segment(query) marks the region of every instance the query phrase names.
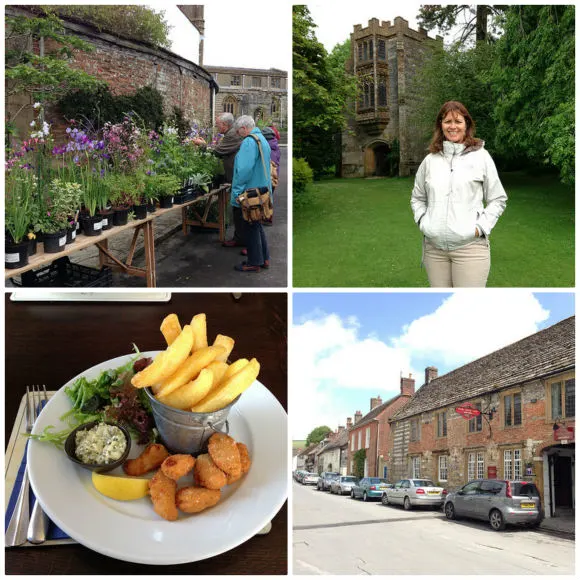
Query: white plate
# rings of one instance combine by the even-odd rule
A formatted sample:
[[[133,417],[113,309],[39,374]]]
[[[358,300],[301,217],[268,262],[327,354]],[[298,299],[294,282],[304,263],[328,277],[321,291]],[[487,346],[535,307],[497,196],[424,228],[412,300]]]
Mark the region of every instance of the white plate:
[[[231,437],[248,445],[252,465],[249,472],[239,481],[222,489],[222,498],[217,505],[199,514],[180,514],[176,522],[166,521],[155,513],[149,497],[127,502],[113,500],[101,495],[92,485],[91,472],[72,463],[63,451],[50,444],[31,440],[28,447],[28,466],[31,485],[45,512],[64,531],[79,543],[102,554],[125,561],[148,564],[176,564],[197,561],[223,553],[243,543],[262,529],[277,513],[287,497],[287,416],[277,399],[257,380],[243,395],[228,416]],[[58,430],[67,427],[59,418],[72,407],[63,387],[51,399],[41,413],[32,432],[37,434],[51,424]],[[65,386],[82,376],[92,379],[104,370],[120,367],[130,359],[125,355],[99,364],[78,375]],[[134,445],[129,456],[134,458],[140,450]],[[155,356],[156,352],[147,352],[145,356]],[[123,473],[120,468],[113,473]]]

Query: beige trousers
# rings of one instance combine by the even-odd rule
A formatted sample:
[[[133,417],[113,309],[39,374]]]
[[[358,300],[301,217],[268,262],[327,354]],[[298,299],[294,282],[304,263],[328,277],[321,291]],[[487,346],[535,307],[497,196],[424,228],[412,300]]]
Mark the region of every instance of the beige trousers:
[[[490,269],[490,249],[489,240],[485,238],[478,239],[456,250],[450,251],[441,250],[432,245],[428,240],[424,238],[424,246],[423,261],[431,287],[485,287]]]

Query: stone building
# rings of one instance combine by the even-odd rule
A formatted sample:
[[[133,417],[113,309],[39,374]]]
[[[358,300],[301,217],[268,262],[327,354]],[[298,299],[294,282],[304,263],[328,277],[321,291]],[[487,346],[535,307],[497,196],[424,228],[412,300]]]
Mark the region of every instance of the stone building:
[[[400,393],[383,403],[380,396],[370,398],[370,412],[363,416],[360,411],[356,411],[354,425],[347,425],[349,441],[348,452],[348,474],[354,474],[354,454],[361,449],[365,449],[364,476],[388,478],[388,467],[390,434],[390,425],[389,421],[393,415],[406,405],[414,394],[415,382],[411,376],[407,378],[401,376]]]
[[[439,377],[433,366],[426,369],[425,382],[408,404],[391,418],[390,463],[390,481],[411,477],[424,477],[440,483],[451,491],[475,478],[521,479],[533,481],[540,491],[546,517],[571,515],[575,507],[574,481],[575,443],[575,318],[571,317],[539,332]],[[456,409],[469,404],[482,411],[481,415],[466,420]]]
[[[212,126],[216,95],[219,88],[211,74],[200,66],[165,49],[100,31],[91,25],[66,18],[63,22],[66,31],[77,36],[93,45],[95,50],[88,52],[75,50],[68,66],[83,70],[99,79],[107,82],[113,94],[118,95],[129,94],[144,86],[153,86],[163,95],[165,112],[171,113],[174,105],[180,107],[188,120],[197,120],[201,125]],[[33,117],[32,107],[28,107],[17,116],[15,124],[19,134],[25,136],[30,132],[29,125]],[[29,95],[19,94],[6,100],[6,115],[12,115],[24,105],[32,103]],[[47,118],[53,125],[53,132],[57,137],[65,128],[55,107],[48,107]],[[10,6],[6,8],[6,15],[23,15],[31,18],[32,14],[23,6]],[[52,41],[48,40],[44,44],[47,51],[52,47]],[[40,47],[31,44],[30,49],[38,53]],[[198,35],[192,24],[192,38]]]
[[[396,17],[393,23],[372,18],[366,28],[356,24],[351,37],[352,55],[346,68],[357,77],[359,98],[354,105],[353,115],[349,115],[347,129],[343,132],[342,177],[361,177],[394,175],[407,176],[415,173],[426,153],[427,143],[415,123],[413,95],[410,88],[412,79],[431,48],[433,42],[442,43],[442,37],[430,38],[424,29],[412,30],[404,18]]]
[[[339,426],[335,432],[329,434],[324,441],[324,445],[317,453],[317,469],[318,473],[327,472],[336,472],[346,476],[347,472],[347,460],[348,430],[343,426]]]
[[[242,115],[250,115],[256,120],[270,120],[283,129],[287,127],[288,109],[288,72],[273,68],[269,69],[258,69],[215,66],[204,67],[210,72],[220,88],[216,103],[216,113],[225,112],[230,112],[236,117]]]

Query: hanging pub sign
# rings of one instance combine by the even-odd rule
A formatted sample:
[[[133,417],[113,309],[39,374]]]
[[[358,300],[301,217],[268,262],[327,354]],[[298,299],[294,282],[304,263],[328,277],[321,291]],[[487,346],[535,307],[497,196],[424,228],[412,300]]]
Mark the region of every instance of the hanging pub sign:
[[[560,426],[554,430],[554,441],[560,441],[564,442],[569,441],[574,441],[574,427],[568,427]]]
[[[471,419],[480,415],[481,415],[481,411],[479,409],[475,408],[473,404],[469,403],[465,403],[455,408],[456,412],[466,419]]]

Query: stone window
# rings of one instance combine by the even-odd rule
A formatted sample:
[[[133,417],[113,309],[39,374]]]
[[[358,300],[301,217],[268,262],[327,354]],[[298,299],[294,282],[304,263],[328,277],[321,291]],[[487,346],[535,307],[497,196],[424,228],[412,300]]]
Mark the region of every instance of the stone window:
[[[420,425],[419,420],[420,419],[416,418],[415,419],[411,419],[410,424],[410,441],[420,441]]]
[[[260,88],[262,85],[262,78],[258,76],[252,76],[252,87],[255,88]]]
[[[483,479],[485,467],[484,462],[484,451],[474,451],[467,454],[467,475],[468,481],[475,479]]]
[[[363,44],[363,59],[364,61],[368,60],[368,43],[365,41]]]
[[[360,450],[362,447],[362,430],[359,430],[358,433],[358,449]]]
[[[386,77],[380,76],[378,80],[378,106],[387,106],[387,92]]]
[[[520,479],[522,476],[522,453],[521,449],[505,449],[503,455],[503,479],[509,480]]]
[[[479,451],[476,456],[477,478],[479,479],[483,479],[484,477],[485,466],[484,465],[484,453],[483,451]]]
[[[437,437],[447,437],[447,429],[446,410],[436,414],[437,428]]]
[[[416,478],[420,478],[421,476],[421,460],[420,456],[414,456],[412,457],[411,458],[411,478],[415,479]]]
[[[241,86],[241,75],[232,75],[230,85],[233,86]]]
[[[448,475],[448,455],[441,455],[438,459],[438,481],[447,481]]]
[[[366,428],[365,437],[365,447],[367,450],[370,446],[370,427],[368,427]]]
[[[478,415],[478,416],[468,420],[468,432],[471,433],[482,432],[482,415]],[[474,408],[475,408],[481,411],[482,407],[481,401],[473,404]]]
[[[254,113],[253,117],[255,121],[259,121],[264,119],[265,115],[264,116],[264,111],[263,107],[258,107],[254,112]]]
[[[235,117],[236,113],[236,101],[234,97],[229,96],[224,99],[223,104],[223,112],[227,112],[233,114]]]
[[[369,59],[373,59],[373,39],[369,40]]]
[[[548,419],[552,420],[571,418],[575,418],[575,378],[561,379],[548,383],[548,394],[547,398],[549,411]]]
[[[360,42],[358,44],[358,59],[360,62],[363,58],[363,44],[364,43]]]
[[[379,60],[386,60],[386,45],[384,40],[380,40],[379,39],[378,44],[377,56]]]
[[[503,396],[504,423],[504,427],[518,426],[522,424],[522,403],[521,392],[512,392],[514,393],[507,394]]]
[[[280,112],[280,101],[279,99],[274,97],[272,100],[271,107],[271,111],[272,117]]]
[[[280,89],[281,87],[281,78],[279,77],[273,77],[270,79],[271,83],[270,83],[272,88],[276,88]]]
[[[374,108],[375,104],[375,96],[374,83],[370,83],[369,85],[370,99],[370,108]]]

